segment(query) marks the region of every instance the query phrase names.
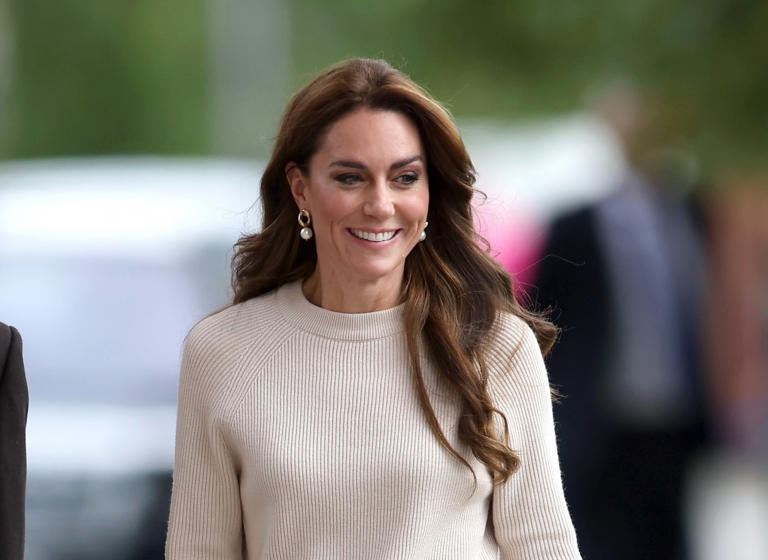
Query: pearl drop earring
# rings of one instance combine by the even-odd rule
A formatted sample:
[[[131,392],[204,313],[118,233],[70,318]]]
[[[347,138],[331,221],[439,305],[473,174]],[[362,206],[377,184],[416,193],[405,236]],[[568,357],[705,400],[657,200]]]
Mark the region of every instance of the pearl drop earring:
[[[428,222],[425,221],[425,225],[419,236],[419,242],[423,242],[426,238],[426,227],[428,226]]]
[[[300,209],[298,216],[298,222],[301,227],[299,234],[302,239],[306,241],[310,240],[313,236],[313,230],[309,227],[311,224],[311,216],[308,210],[304,209]]]

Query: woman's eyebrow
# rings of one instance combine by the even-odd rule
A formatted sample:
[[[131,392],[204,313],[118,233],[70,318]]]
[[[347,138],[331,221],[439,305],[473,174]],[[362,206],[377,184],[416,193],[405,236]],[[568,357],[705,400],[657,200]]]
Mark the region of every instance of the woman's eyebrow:
[[[348,167],[362,170],[366,170],[368,168],[360,162],[351,160],[337,160],[330,163],[329,167],[339,166],[342,167]]]
[[[404,159],[396,162],[390,166],[390,171],[407,165],[416,161],[423,161],[421,155],[416,155],[409,158]]]
[[[329,167],[339,166],[342,167],[347,167],[362,170],[367,170],[367,168],[362,162],[351,160],[337,160],[330,163]],[[411,157],[400,160],[394,163],[390,167],[390,171],[407,165],[416,161],[424,161],[420,155],[416,155]]]

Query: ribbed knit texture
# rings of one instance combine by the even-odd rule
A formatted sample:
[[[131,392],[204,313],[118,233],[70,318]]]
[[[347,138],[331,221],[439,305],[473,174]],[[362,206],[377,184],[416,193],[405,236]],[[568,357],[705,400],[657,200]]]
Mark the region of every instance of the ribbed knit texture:
[[[547,376],[535,336],[523,321],[508,314],[501,319],[489,357],[491,397],[509,421],[511,444],[521,457],[521,467],[507,483],[494,488],[486,469],[457,438],[459,402],[425,359],[425,377],[435,411],[448,439],[473,466],[479,480],[476,490],[471,472],[438,444],[419,406],[408,357],[401,306],[373,313],[345,314],[326,310],[307,302],[297,281],[206,318],[193,328],[185,341],[180,382],[174,481],[166,555],[168,560],[365,559],[490,559],[571,560],[580,558],[561,483]]]

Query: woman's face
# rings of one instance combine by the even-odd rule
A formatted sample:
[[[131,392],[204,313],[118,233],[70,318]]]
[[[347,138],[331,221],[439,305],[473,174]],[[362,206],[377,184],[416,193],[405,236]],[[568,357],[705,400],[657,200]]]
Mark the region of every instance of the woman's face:
[[[418,242],[427,217],[429,194],[426,158],[417,128],[411,120],[398,112],[363,108],[344,116],[332,125],[309,162],[308,175],[289,163],[287,174],[297,205],[310,211],[321,281],[330,281],[345,285],[351,282],[384,282],[387,287],[399,287],[402,282],[405,258]]]

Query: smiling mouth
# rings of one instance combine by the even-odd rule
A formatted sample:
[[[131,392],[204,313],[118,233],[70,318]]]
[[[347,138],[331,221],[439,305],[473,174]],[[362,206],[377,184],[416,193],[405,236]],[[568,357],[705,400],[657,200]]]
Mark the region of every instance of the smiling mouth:
[[[368,241],[376,242],[380,242],[387,241],[394,237],[398,230],[394,230],[383,232],[370,232],[362,230],[357,229],[349,228],[349,231],[356,237]]]

